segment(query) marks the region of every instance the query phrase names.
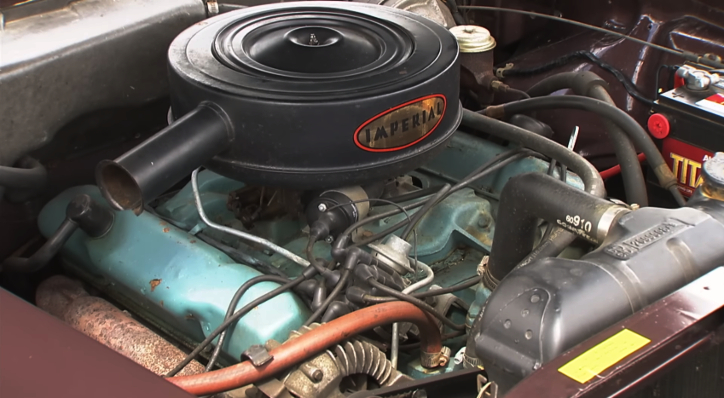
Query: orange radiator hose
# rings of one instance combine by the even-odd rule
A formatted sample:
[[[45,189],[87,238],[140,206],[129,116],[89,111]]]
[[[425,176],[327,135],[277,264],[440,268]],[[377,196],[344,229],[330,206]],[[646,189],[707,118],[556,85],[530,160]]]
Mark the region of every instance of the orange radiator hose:
[[[410,303],[404,302],[390,302],[369,307],[353,312],[316,328],[270,351],[273,359],[268,363],[257,368],[247,361],[222,369],[197,375],[172,377],[168,380],[191,394],[198,395],[208,395],[230,390],[260,381],[316,355],[333,345],[338,344],[360,333],[378,326],[398,322],[412,322],[420,329],[421,350],[423,355],[439,355],[442,350],[441,334],[433,317]]]

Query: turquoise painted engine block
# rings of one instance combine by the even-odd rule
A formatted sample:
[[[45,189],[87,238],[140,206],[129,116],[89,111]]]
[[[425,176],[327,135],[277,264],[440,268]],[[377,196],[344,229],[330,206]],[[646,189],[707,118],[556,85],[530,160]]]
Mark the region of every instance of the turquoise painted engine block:
[[[62,258],[69,271],[108,295],[131,311],[191,347],[202,340],[222,322],[229,302],[239,286],[260,273],[247,265],[237,263],[218,249],[203,242],[196,234],[200,232],[224,244],[272,265],[292,277],[301,273],[301,267],[281,256],[259,250],[233,236],[210,229],[200,222],[190,184],[154,209],[156,213],[146,211],[137,217],[130,211],[116,212],[114,226],[108,234],[93,240],[81,231],[76,232],[62,249]],[[548,170],[548,162],[530,158],[518,161],[450,196],[430,211],[417,227],[417,256],[436,271],[435,284],[445,287],[475,277],[477,267],[484,254],[489,252],[495,228],[494,213],[501,190],[509,178],[520,173]],[[286,293],[259,306],[239,321],[224,348],[227,361],[238,361],[240,354],[252,344],[261,344],[270,339],[285,341],[292,330],[298,329],[309,315],[309,309],[294,293]],[[510,149],[458,131],[440,156],[410,174],[423,188],[456,181],[499,153]],[[243,230],[243,226],[227,208],[228,193],[243,187],[243,183],[225,178],[208,171],[199,172],[199,188],[204,208],[208,216],[217,223]],[[251,232],[302,256],[308,239],[303,220],[283,216],[277,219],[257,222]],[[64,219],[66,205],[75,195],[85,193],[105,204],[97,188],[92,186],[70,188],[47,204],[39,216],[40,230],[46,236],[51,235]],[[477,314],[489,293],[483,287],[458,293],[470,305],[469,320]],[[365,225],[360,234],[374,234],[402,220],[404,215],[400,214]],[[279,285],[266,281],[251,288],[240,302],[239,307]],[[330,245],[320,241],[315,247],[318,257],[328,257]],[[582,182],[576,175],[569,174],[569,184],[582,188]],[[370,214],[390,210],[389,206],[373,207]]]
[[[107,235],[94,240],[78,230],[63,247],[62,254],[65,264],[70,270],[167,333],[190,345],[201,341],[223,321],[228,305],[239,286],[248,280],[261,274],[248,266],[236,263],[225,254],[185,231],[178,228],[148,212],[137,217],[129,211],[115,213],[114,225]],[[290,330],[297,329],[309,315],[309,311],[300,299],[291,293],[286,293],[258,306],[238,322],[224,347],[227,354],[238,360],[242,352],[251,345],[271,339],[286,341]],[[84,193],[105,204],[96,186],[80,186],[65,191],[46,205],[39,216],[39,228],[45,236],[51,235],[63,220],[66,206],[74,196]],[[264,282],[254,285],[243,297],[238,308],[277,287],[276,283]]]

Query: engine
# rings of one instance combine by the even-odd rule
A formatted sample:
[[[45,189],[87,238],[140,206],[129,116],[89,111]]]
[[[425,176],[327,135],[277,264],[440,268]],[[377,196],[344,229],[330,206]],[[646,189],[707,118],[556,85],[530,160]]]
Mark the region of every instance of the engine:
[[[488,6],[487,2],[419,1],[288,2],[250,6],[197,0],[120,2],[83,0],[57,7],[49,2],[24,2],[5,7],[7,41],[0,62],[0,83],[14,100],[0,103],[0,187],[2,287],[195,396],[262,397],[427,396],[422,388],[391,396],[384,388],[411,385],[426,378],[477,371],[479,386],[470,386],[470,396],[504,397],[529,375],[582,342],[724,264],[724,79],[724,63],[713,53],[724,53],[724,26],[691,17],[665,31],[669,42],[642,36],[642,22],[652,31],[665,28],[616,2],[630,21],[587,22],[575,36],[542,28],[539,15],[553,24],[577,23],[539,5],[536,11]],[[707,26],[706,52],[680,37],[699,31]],[[631,74],[625,56],[633,47],[643,48]],[[671,5],[645,2],[648,14],[667,13]],[[695,14],[724,13],[720,6],[699,5]],[[580,10],[568,3],[562,7],[576,19]],[[643,93],[642,84],[657,93],[653,99]]]

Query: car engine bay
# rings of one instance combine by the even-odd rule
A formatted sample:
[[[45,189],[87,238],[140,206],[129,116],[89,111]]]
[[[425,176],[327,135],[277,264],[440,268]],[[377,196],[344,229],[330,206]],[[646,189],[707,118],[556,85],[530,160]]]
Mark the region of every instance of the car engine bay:
[[[455,375],[472,375],[474,381],[449,396],[516,397],[516,386],[569,350],[724,265],[724,6],[718,0],[512,0],[263,1],[169,0],[0,1],[0,143],[0,287],[194,396],[263,398],[422,397],[448,396],[426,379],[453,386]],[[606,366],[557,371],[584,386],[652,340],[625,328],[629,350]],[[717,397],[724,385],[724,349],[714,348],[705,378],[709,384],[676,396]],[[23,320],[4,317],[0,325],[23,327]],[[5,363],[1,385],[9,386],[11,364]]]

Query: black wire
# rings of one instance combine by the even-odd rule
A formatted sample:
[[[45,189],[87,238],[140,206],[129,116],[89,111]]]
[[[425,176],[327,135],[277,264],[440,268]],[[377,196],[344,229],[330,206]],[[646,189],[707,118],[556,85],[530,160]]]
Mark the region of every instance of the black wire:
[[[443,0],[443,2],[449,9],[454,20],[457,25],[467,25],[467,22],[464,16],[460,12],[457,4],[455,0]]]
[[[450,184],[445,184],[433,197],[429,198],[422,208],[415,213],[412,219],[408,221],[407,227],[403,231],[400,236],[406,241],[416,226],[427,213],[438,203],[446,197],[451,188],[452,188]]]
[[[388,198],[387,200],[394,203],[401,203],[420,198],[432,195],[439,191],[442,186],[435,186],[421,189],[404,194]],[[374,207],[379,205],[373,202],[370,206]],[[388,204],[385,201],[384,205]],[[382,201],[377,203],[383,203]]]
[[[308,326],[311,324],[320,316],[326,311],[326,309],[334,300],[340,293],[345,286],[350,275],[350,270],[345,269],[342,274],[340,279],[332,291],[329,295],[317,310],[304,322],[303,326]]]
[[[665,52],[687,58],[685,52],[679,50],[666,47],[617,32],[602,28],[592,25],[552,15],[522,10],[491,6],[459,6],[458,9],[485,11],[504,12],[513,13],[548,19],[573,25],[623,38]]]
[[[476,285],[480,282],[481,278],[477,277],[465,282],[464,282],[444,288],[438,289],[428,290],[428,291],[415,294],[413,292],[412,296],[418,298],[424,298],[436,296],[451,293],[462,290],[472,287]]]
[[[295,287],[302,282],[307,279],[303,274],[293,280],[257,298],[233,314],[230,318],[226,320],[213,331],[190,353],[174,368],[167,373],[164,377],[171,377],[175,375],[189,363],[219,335],[223,332],[231,325],[235,323],[241,318],[256,307],[273,298]]]
[[[448,195],[466,187],[466,186],[479,179],[483,178],[492,173],[523,157],[532,156],[543,156],[535,152],[529,150],[517,148],[506,152],[501,153],[481,166],[451,188]],[[380,239],[407,225],[407,220],[403,220],[389,228],[363,240],[351,246],[356,247],[365,245]],[[420,202],[416,202],[417,206],[422,205],[424,201]],[[397,212],[391,211],[393,213],[386,216],[397,214]]]
[[[349,204],[354,204],[364,202],[373,202],[385,203],[389,205],[395,206],[399,211],[405,214],[407,223],[412,223],[414,220],[407,211],[404,207],[396,203],[389,199],[373,198],[368,198],[340,204],[331,207],[326,211],[329,211],[341,206]],[[412,247],[414,255],[413,257],[416,266],[418,260],[417,251],[417,236],[415,233]],[[430,198],[425,201],[426,204],[435,198]],[[446,183],[442,188],[449,187]],[[310,254],[308,251],[307,255],[309,258]],[[313,260],[309,259],[310,263]]]
[[[465,282],[460,283],[446,288],[436,289],[431,289],[424,292],[416,293],[411,293],[410,296],[420,299],[429,297],[433,297],[456,292],[462,290],[475,286],[481,282],[481,277],[477,277]],[[365,299],[369,299],[370,302],[383,303],[395,301],[400,301],[394,297],[366,296]]]
[[[591,62],[610,73],[622,84],[630,96],[650,106],[653,105],[653,101],[645,96],[635,85],[632,81],[628,78],[618,69],[602,60],[594,54],[589,51],[575,51],[575,52],[567,54],[546,64],[531,68],[519,69],[507,69],[500,72],[504,78],[514,76],[526,76],[544,73],[566,64],[577,59],[587,59]]]
[[[253,286],[258,283],[270,281],[282,284],[287,283],[291,280],[287,278],[274,275],[261,275],[250,279],[240,286],[234,295],[227,309],[224,320],[228,320],[232,315],[243,295]],[[206,367],[206,371],[210,371],[213,367],[218,359],[227,333],[231,326],[229,326],[219,335],[219,339]]]
[[[676,70],[679,68],[677,66],[673,66],[661,64],[658,68],[655,77],[655,88],[654,99],[657,99],[659,95],[660,85],[660,78],[661,70],[663,69],[667,69],[671,72]]]
[[[285,278],[289,278],[284,272],[265,261],[252,256],[239,249],[226,245],[222,243],[202,232],[201,232],[196,235],[199,239],[221,251],[235,261],[241,264],[247,265],[259,271],[264,274],[270,274]]]
[[[412,296],[398,291],[387,286],[373,279],[369,279],[368,283],[373,287],[387,295],[394,297],[402,301],[408,302],[416,306],[422,310],[429,313],[439,320],[445,325],[455,330],[465,330],[465,325],[460,325],[453,322],[435,309],[423,301]]]
[[[240,249],[225,245],[217,240],[202,232],[198,232],[195,236],[206,243],[214,247],[222,252],[238,263],[249,266],[265,274],[271,274],[283,277],[288,277],[284,272],[268,263],[245,252]],[[143,206],[145,211],[174,226],[181,230],[189,232],[185,227],[174,220],[163,216],[157,213],[155,209],[147,204]]]

